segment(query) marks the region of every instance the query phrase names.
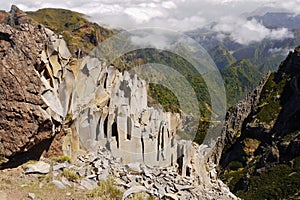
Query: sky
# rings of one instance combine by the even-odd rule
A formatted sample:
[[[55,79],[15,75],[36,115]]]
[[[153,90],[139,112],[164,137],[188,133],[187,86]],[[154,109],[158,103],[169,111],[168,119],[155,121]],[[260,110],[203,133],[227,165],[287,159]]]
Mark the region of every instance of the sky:
[[[242,44],[248,44],[254,41],[259,41],[265,38],[280,39],[293,36],[287,29],[270,30],[255,20],[247,21],[245,17],[255,13],[263,13],[266,11],[288,11],[295,14],[300,14],[300,0],[206,0],[88,0],[46,0],[42,1],[32,0],[1,0],[1,9],[9,11],[11,5],[15,3],[21,10],[30,11],[49,7],[69,9],[83,13],[89,16],[91,20],[103,25],[115,28],[130,29],[145,27],[160,27],[183,32],[203,27],[212,22],[217,22],[217,24],[213,29],[219,33],[220,40],[225,34],[229,34],[232,39]]]

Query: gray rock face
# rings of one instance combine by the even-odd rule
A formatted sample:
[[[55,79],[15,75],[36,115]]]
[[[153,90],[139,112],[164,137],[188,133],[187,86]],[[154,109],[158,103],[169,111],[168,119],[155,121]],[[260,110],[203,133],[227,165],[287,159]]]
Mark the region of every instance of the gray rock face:
[[[89,179],[82,179],[80,182],[81,186],[82,186],[87,189],[90,190],[91,190],[97,187],[98,186],[96,182]]]
[[[56,186],[61,189],[66,189],[66,186],[61,182],[57,180],[53,180],[52,183]]]
[[[43,84],[42,90],[43,90],[42,98],[48,107],[45,112],[45,116],[49,116],[60,123],[70,123],[69,136],[65,141],[64,152],[71,156],[76,155],[80,149],[85,149],[89,151],[94,151],[98,145],[107,146],[111,151],[114,156],[121,157],[125,163],[139,162],[151,165],[170,166],[174,164],[178,158],[187,154],[180,164],[181,172],[185,175],[187,162],[189,162],[189,152],[188,148],[191,144],[190,142],[178,141],[175,138],[176,129],[180,126],[180,114],[166,113],[159,109],[155,109],[147,106],[147,94],[146,83],[135,75],[126,71],[122,73],[112,66],[106,66],[104,61],[100,61],[98,58],[86,57],[80,61],[72,59],[63,39],[57,36],[51,31],[47,29],[45,31],[51,42],[41,54],[41,58],[42,62],[38,70]]]
[[[72,59],[62,39],[58,37],[47,29],[48,37],[52,38],[52,45],[48,46],[41,54],[42,62],[40,73],[43,84],[43,97],[48,107],[47,114],[58,121],[69,124],[68,132],[64,144],[64,153],[75,158],[83,150],[98,154],[87,158],[81,157],[83,163],[88,159],[91,164],[86,169],[82,163],[78,170],[79,175],[88,177],[83,180],[80,187],[91,189],[97,186],[92,184],[92,180],[104,180],[110,175],[116,178],[119,185],[128,189],[128,195],[142,188],[133,188],[141,184],[151,194],[161,198],[165,196],[174,199],[196,199],[200,196],[205,199],[211,196],[217,196],[223,199],[234,199],[235,197],[227,190],[217,193],[214,188],[227,188],[224,184],[217,180],[214,166],[209,166],[208,172],[206,165],[207,148],[195,145],[188,141],[179,140],[175,138],[176,129],[181,126],[180,114],[172,114],[147,106],[147,94],[146,83],[135,75],[126,71],[122,73],[112,66],[106,66],[105,62],[93,57],[86,57],[80,61]],[[139,177],[135,174],[145,173]],[[154,169],[145,166],[156,166]],[[105,149],[97,148],[104,145]],[[127,169],[123,167],[127,163]],[[48,73],[52,75],[47,77]]]
[[[261,81],[257,87],[250,93],[245,97],[245,99],[239,102],[234,106],[232,111],[227,113],[225,121],[225,124],[223,129],[221,135],[216,142],[213,149],[207,154],[207,158],[209,162],[216,164],[218,164],[220,160],[222,153],[223,150],[226,144],[230,145],[234,142],[237,137],[239,137],[239,136],[235,134],[241,132],[241,127],[242,129],[243,122],[249,115],[257,105],[259,102],[261,92],[264,86],[270,75],[270,73],[268,73]]]
[[[41,141],[50,138],[64,128],[67,135],[64,139],[63,150],[65,154],[74,157],[84,154],[74,166],[62,165],[55,165],[53,174],[58,174],[62,168],[74,168],[83,179],[78,187],[92,189],[98,186],[96,181],[105,180],[109,176],[114,176],[119,186],[127,190],[126,195],[142,190],[159,198],[186,199],[219,199],[231,199],[235,198],[216,177],[213,165],[206,167],[206,147],[195,145],[191,141],[177,140],[175,136],[176,130],[180,125],[180,115],[168,113],[160,109],[148,107],[146,83],[135,75],[129,72],[120,72],[112,66],[107,66],[105,61],[88,56],[80,60],[72,58],[64,40],[51,31],[42,27],[38,29],[30,25],[23,26],[25,34],[8,26],[0,25],[0,49],[3,42],[5,49],[0,52],[4,57],[0,75],[1,79],[0,124],[0,154],[2,150],[7,157],[26,150]],[[41,163],[32,166],[28,173],[49,173],[50,166]],[[19,59],[21,66],[16,66],[10,62],[11,58]],[[22,53],[13,51],[9,46],[17,44]],[[54,181],[57,186],[62,188],[66,182]],[[27,45],[26,41],[39,41],[43,43],[31,43]],[[20,137],[15,137],[18,132],[24,133]],[[22,35],[21,40],[15,39]],[[10,55],[5,58],[4,54]]]

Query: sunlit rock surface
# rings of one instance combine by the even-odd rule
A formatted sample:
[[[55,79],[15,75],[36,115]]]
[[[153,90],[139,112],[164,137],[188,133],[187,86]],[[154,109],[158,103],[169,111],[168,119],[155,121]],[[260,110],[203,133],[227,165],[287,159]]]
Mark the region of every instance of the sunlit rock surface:
[[[62,37],[43,27],[25,23],[20,30],[7,25],[0,25],[0,53],[4,59],[1,60],[1,72],[0,76],[1,86],[0,152],[4,160],[14,155],[24,152],[43,141],[52,138],[62,130],[66,135],[63,139],[63,150],[65,154],[74,157],[96,151],[103,145],[115,157],[120,157],[123,164],[141,163],[149,166],[174,167],[179,175],[185,177],[191,177],[200,185],[196,187],[201,191],[213,191],[210,197],[230,199],[235,198],[217,177],[214,163],[207,163],[210,148],[204,145],[199,146],[189,141],[179,140],[176,135],[176,130],[182,127],[180,114],[174,114],[166,112],[159,108],[148,107],[146,82],[133,73],[127,71],[121,72],[103,60],[89,56],[79,60],[72,57]],[[216,193],[213,188],[219,188],[220,192]]]

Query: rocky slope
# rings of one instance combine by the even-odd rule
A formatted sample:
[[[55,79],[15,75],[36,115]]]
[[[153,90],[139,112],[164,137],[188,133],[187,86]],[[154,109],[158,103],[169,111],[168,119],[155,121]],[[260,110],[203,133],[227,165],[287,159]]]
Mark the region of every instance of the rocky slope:
[[[123,165],[138,162],[153,166],[161,166],[162,170],[172,167],[179,178],[178,184],[183,177],[190,177],[191,182],[181,182],[193,186],[174,190],[156,186],[157,190],[145,187],[144,191],[155,196],[175,199],[198,198],[212,198],[235,199],[223,183],[217,179],[213,166],[207,166],[206,159],[207,153],[211,150],[206,146],[193,145],[190,141],[179,140],[176,136],[176,130],[182,126],[180,115],[166,112],[159,108],[155,108],[147,106],[147,90],[145,82],[133,74],[126,71],[121,72],[112,65],[108,65],[106,61],[92,55],[81,58],[74,58],[67,47],[63,37],[36,23],[23,12],[14,6],[8,17],[9,25],[1,24],[0,28],[1,50],[1,72],[0,76],[1,86],[1,106],[0,153],[4,168],[14,165],[19,161],[40,157],[41,153],[50,149],[58,149],[52,145],[57,144],[63,153],[75,158],[88,152],[98,153],[98,146],[105,146],[112,156],[121,158],[123,162],[117,163]],[[93,179],[94,185],[102,181],[90,174],[86,174],[81,178]],[[109,174],[118,169],[112,163]],[[172,170],[165,175],[174,176]],[[109,162],[113,163],[112,157],[108,156]],[[147,180],[145,173],[141,179]],[[127,173],[121,167],[121,173]],[[103,161],[108,158],[99,157]],[[147,184],[142,181],[138,184]],[[139,180],[136,174],[135,180]],[[163,184],[162,181],[155,184]]]
[[[299,167],[299,158],[300,154],[299,149],[299,132],[300,128],[299,123],[299,95],[300,55],[299,48],[296,48],[280,66],[278,71],[269,75],[265,81],[245,100],[241,102],[234,108],[228,116],[226,129],[223,131],[225,136],[223,153],[220,162],[223,179],[228,183],[232,191],[245,199],[262,198],[267,198],[271,197],[276,198],[295,198],[299,197],[299,184],[300,180]]]

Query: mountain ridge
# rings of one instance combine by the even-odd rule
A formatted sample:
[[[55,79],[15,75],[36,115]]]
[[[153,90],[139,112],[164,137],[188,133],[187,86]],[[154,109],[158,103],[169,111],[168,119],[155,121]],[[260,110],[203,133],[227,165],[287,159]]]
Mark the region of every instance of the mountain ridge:
[[[275,197],[273,198],[297,198],[299,194],[299,186],[300,178],[298,162],[300,158],[299,145],[300,147],[299,132],[299,94],[298,90],[300,65],[300,51],[299,47],[292,51],[288,56],[281,64],[277,73],[271,73],[265,83],[260,85],[262,89],[251,98],[256,98],[255,103],[249,103],[248,111],[246,112],[238,123],[236,129],[227,129],[227,137],[226,144],[220,161],[221,171],[221,177],[228,183],[231,190],[239,196],[246,199]],[[245,101],[241,101],[238,105],[245,103]],[[291,185],[287,189],[286,185]],[[295,175],[290,176],[291,172]],[[263,185],[258,188],[257,185]]]

